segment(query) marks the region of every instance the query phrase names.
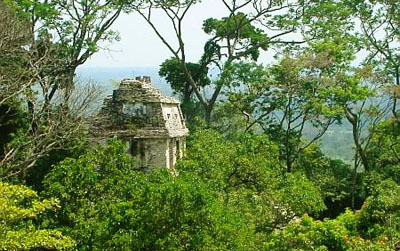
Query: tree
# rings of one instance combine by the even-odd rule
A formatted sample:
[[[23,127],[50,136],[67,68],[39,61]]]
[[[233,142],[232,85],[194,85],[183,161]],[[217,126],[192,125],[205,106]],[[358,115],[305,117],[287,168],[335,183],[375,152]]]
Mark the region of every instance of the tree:
[[[267,249],[278,250],[355,250],[392,250],[390,246],[385,239],[375,239],[371,240],[367,238],[362,238],[357,230],[357,225],[359,222],[358,216],[349,210],[344,213],[335,219],[326,219],[322,221],[315,220],[307,215],[302,216],[302,217],[291,222],[283,231],[274,233],[266,246]]]
[[[400,48],[399,44],[400,38],[399,7],[396,1],[390,0],[380,0],[378,1],[364,1],[360,2],[356,1],[350,1],[350,5],[354,6],[356,11],[354,17],[359,20],[361,31],[361,38],[364,43],[364,47],[369,53],[365,60],[367,62],[374,65],[382,71],[382,74],[386,75],[387,86],[392,100],[392,107],[391,111],[394,117],[398,120],[398,97],[400,82]]]
[[[225,78],[227,78],[229,83],[223,93],[226,99],[221,100],[215,110],[215,113],[218,118],[218,123],[216,123],[215,128],[227,135],[239,132],[251,132],[258,133],[263,130],[256,121],[251,118],[252,114],[259,113],[255,104],[260,102],[259,97],[263,95],[265,83],[268,81],[268,75],[264,66],[254,62],[242,61],[240,62],[232,63],[229,68],[225,68]]]
[[[180,95],[182,102],[181,106],[186,119],[189,123],[193,122],[195,116],[201,114],[201,109],[195,101],[193,95],[194,91],[192,87],[187,83],[185,75],[182,73],[179,61],[175,58],[171,58],[166,60],[162,63],[159,71],[159,75],[164,78],[171,86],[175,93]],[[198,64],[191,63],[187,63],[187,67],[194,80],[203,88],[208,85],[209,85],[211,81],[207,75],[208,73],[208,68],[205,68]]]
[[[47,155],[53,150],[63,148],[67,141],[82,136],[88,122],[88,108],[98,96],[99,92],[97,87],[90,85],[81,85],[74,79],[76,68],[86,62],[89,57],[99,50],[100,42],[111,41],[118,38],[117,34],[109,29],[121,12],[124,4],[119,1],[102,1],[98,0],[82,1],[73,0],[41,1],[7,1],[1,7],[6,11],[15,13],[15,17],[21,17],[23,21],[14,18],[14,23],[20,23],[18,27],[29,27],[26,39],[12,46],[12,52],[21,52],[21,56],[16,53],[8,60],[1,60],[5,71],[14,66],[15,62],[19,63],[19,69],[25,69],[18,82],[12,81],[1,81],[1,88],[9,91],[1,97],[0,102],[13,98],[18,98],[25,106],[28,119],[27,125],[13,132],[13,137],[8,139],[5,150],[0,159],[1,177],[6,178],[21,175],[34,166],[38,159]],[[6,79],[15,79],[16,71],[6,72]]]
[[[298,27],[302,13],[303,1],[262,1],[258,0],[246,1],[235,1],[229,2],[224,0],[220,1],[226,8],[229,15],[220,19],[210,18],[204,21],[203,31],[211,37],[204,45],[204,53],[197,63],[188,63],[182,27],[184,19],[188,12],[199,1],[160,1],[141,1],[131,5],[131,9],[141,15],[172,54],[174,59],[179,63],[180,70],[185,80],[186,89],[191,89],[202,107],[206,123],[210,125],[213,110],[223,88],[229,84],[225,77],[224,71],[234,62],[246,59],[257,60],[260,50],[266,50],[272,45],[291,43],[301,43],[302,41],[285,40],[285,35],[295,32]],[[177,43],[174,47],[174,41],[167,40],[160,29],[154,24],[152,14],[154,10],[158,10],[170,20]],[[203,76],[212,69],[216,69],[221,73],[217,79],[196,78],[189,67],[196,65]],[[203,91],[205,86],[213,88],[209,95]],[[167,74],[170,79],[174,71]]]
[[[0,219],[2,223],[0,230],[0,249],[5,250],[30,250],[35,248],[58,249],[63,249],[75,247],[75,242],[70,238],[61,234],[62,233],[56,230],[39,228],[34,220],[38,218],[45,211],[58,209],[59,205],[58,200],[52,199],[39,201],[37,193],[24,186],[16,185],[11,185],[6,183],[0,182]]]
[[[400,228],[399,224],[400,210],[400,199],[399,201],[400,187],[392,180],[388,179],[382,181],[373,188],[370,196],[366,200],[358,215],[359,218],[358,227],[362,235],[366,238],[379,239],[393,250],[398,249],[400,245]]]
[[[34,166],[40,158],[44,157],[49,155],[51,151],[58,149],[66,149],[69,143],[83,138],[91,120],[88,112],[96,102],[100,91],[93,84],[77,88],[76,87],[66,100],[63,91],[55,97],[50,104],[53,107],[45,112],[36,107],[33,115],[24,126],[17,129],[12,136],[10,141],[6,143],[5,153],[0,160],[0,178],[5,179],[17,176],[21,176]],[[35,100],[35,104],[41,105],[44,101],[33,96],[31,100]]]
[[[347,121],[351,124],[353,140],[355,145],[355,173],[358,167],[361,163],[366,172],[370,171],[370,161],[367,155],[368,150],[376,129],[375,128],[387,114],[388,108],[389,108],[385,102],[387,101],[385,97],[375,95],[371,87],[367,87],[371,90],[371,94],[367,96],[368,98],[359,102],[347,104],[343,106]],[[374,84],[368,81],[368,85],[372,86]]]
[[[244,79],[239,82],[229,95],[230,101],[247,119],[246,126],[246,131],[257,125],[281,145],[281,157],[285,160],[288,173],[293,170],[293,165],[304,150],[319,140],[333,123],[338,122],[344,117],[343,105],[363,100],[369,92],[356,81],[357,77],[349,73],[351,70],[350,63],[353,58],[353,48],[343,43],[339,40],[323,40],[310,43],[310,47],[304,49],[298,53],[284,55],[278,63],[266,69],[258,68],[232,71],[233,78]],[[249,78],[242,72],[258,72],[255,78]],[[312,132],[305,135],[305,131],[311,128]]]
[[[313,184],[319,188],[322,197],[327,208],[318,218],[321,219],[328,217],[332,219],[344,212],[346,208],[360,208],[365,199],[364,194],[361,189],[362,188],[360,176],[356,176],[356,181],[350,165],[340,160],[330,158],[323,154],[322,150],[316,145],[312,145],[301,153],[296,163],[296,170],[304,172],[306,176]],[[352,197],[354,194],[354,201],[352,201]],[[353,187],[355,189],[353,194]]]
[[[377,176],[383,179],[393,179],[396,183],[400,184],[400,157],[399,153],[400,149],[399,142],[399,129],[396,121],[391,118],[382,121],[374,127],[374,132],[370,140],[370,144],[366,151],[366,155],[370,164],[371,176]]]
[[[123,6],[122,1],[110,1],[90,0],[86,1],[68,0],[58,0],[49,2],[40,0],[41,1],[25,1],[17,3],[19,7],[29,14],[31,30],[36,32],[38,39],[32,39],[31,47],[38,58],[49,50],[52,55],[49,59],[54,64],[48,65],[49,62],[42,62],[47,64],[40,73],[43,77],[38,80],[40,84],[50,89],[48,95],[44,95],[45,101],[50,101],[55,93],[60,88],[72,88],[74,75],[77,67],[82,64],[100,48],[100,43],[106,41],[110,42],[118,38],[118,34],[110,29],[111,26],[121,13]],[[44,75],[49,79],[43,79]]]
[[[25,88],[29,83],[24,83],[29,71],[24,68],[28,55],[26,51],[23,47],[29,45],[29,39],[31,36],[31,31],[29,28],[29,24],[25,18],[17,15],[14,10],[9,7],[2,2],[0,4],[0,31],[1,29],[0,38],[0,105],[2,105],[11,99],[16,97],[23,92]]]
[[[171,250],[195,250],[204,248],[227,249],[246,249],[251,248],[253,242],[247,242],[251,237],[251,233],[245,226],[244,216],[227,207],[223,206],[219,198],[214,196],[209,189],[194,176],[182,174],[175,176],[165,169],[156,170],[148,174],[136,170],[131,156],[125,153],[124,144],[112,140],[107,146],[98,146],[78,158],[67,158],[48,174],[45,181],[45,195],[50,196],[59,196],[61,208],[51,225],[58,227],[76,239],[78,249],[119,249],[152,250],[164,249]]]
[[[187,157],[177,164],[179,174],[190,174],[204,182],[217,196],[222,198],[227,206],[247,215],[248,228],[255,232],[262,243],[271,231],[282,228],[293,219],[305,213],[317,215],[325,208],[319,190],[301,173],[286,174],[279,164],[277,146],[264,135],[238,134],[234,139],[227,139],[217,132],[209,130],[195,132],[192,139],[188,145]]]
[[[380,123],[388,114],[391,105],[384,91],[382,91],[382,79],[379,73],[375,72],[371,66],[368,65],[354,70],[354,78],[350,87],[356,85],[364,87],[364,93],[359,93],[361,99],[357,99],[349,100],[343,104],[343,109],[345,117],[350,124],[353,138],[354,146],[353,182],[352,183],[352,208],[355,209],[355,198],[360,196],[356,194],[357,179],[359,181],[359,169],[362,165],[365,173],[361,176],[366,176],[373,175],[371,166],[374,161],[367,155],[371,150],[372,145],[371,144],[374,138]],[[364,195],[368,195],[368,191]]]
[[[27,59],[27,54],[23,47],[29,43],[30,32],[28,24],[24,18],[16,16],[16,13],[1,2],[0,5],[0,87],[0,129],[2,133],[0,136],[0,158],[4,157],[6,144],[11,140],[12,133],[16,133],[16,129],[24,126],[26,120],[24,119],[25,115],[21,102],[17,97],[24,92],[26,84],[24,82],[29,70],[25,69],[24,65]]]
[[[121,2],[115,1],[107,1],[103,3],[99,0],[81,1],[71,0],[41,1],[29,1],[5,1],[2,8],[14,11],[24,22],[14,19],[13,23],[16,27],[25,29],[22,37],[18,37],[21,31],[14,32],[14,36],[6,36],[8,41],[20,41],[13,47],[15,52],[17,48],[29,57],[24,66],[30,70],[29,79],[25,79],[25,86],[24,91],[37,84],[41,90],[45,105],[50,102],[58,90],[68,88],[67,94],[72,91],[74,77],[76,68],[86,62],[89,57],[99,50],[99,43],[103,41],[112,41],[118,38],[117,33],[109,29],[121,12],[123,6]],[[9,69],[12,65],[12,61],[20,62],[14,59],[6,62]],[[30,46],[27,50],[22,49],[21,45]],[[4,87],[10,88],[14,86],[5,85]],[[3,23],[7,25],[10,21]]]

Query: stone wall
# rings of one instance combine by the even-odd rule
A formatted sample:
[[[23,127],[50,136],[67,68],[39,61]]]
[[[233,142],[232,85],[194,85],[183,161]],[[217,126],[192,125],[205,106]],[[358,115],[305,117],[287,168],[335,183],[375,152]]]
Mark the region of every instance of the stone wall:
[[[169,160],[168,139],[123,139],[126,143],[126,149],[127,153],[129,153],[135,158],[136,166],[141,168],[144,170],[149,170],[152,168],[170,168],[170,166],[165,164],[167,164]]]
[[[96,126],[96,132],[104,138],[117,137],[126,142],[127,152],[131,154],[135,157],[137,166],[147,170],[154,167],[166,167],[172,171],[177,159],[184,156],[185,143],[185,139],[188,134],[183,115],[178,102],[173,98],[163,96],[160,90],[152,86],[149,78],[145,77],[133,79],[126,79],[122,81],[118,89],[113,91],[113,95],[108,97],[104,102],[104,105],[100,113],[100,119]]]

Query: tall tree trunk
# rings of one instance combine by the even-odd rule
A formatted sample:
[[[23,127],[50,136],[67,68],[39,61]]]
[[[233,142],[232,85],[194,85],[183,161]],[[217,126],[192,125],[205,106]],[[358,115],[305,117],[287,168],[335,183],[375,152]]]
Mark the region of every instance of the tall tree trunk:
[[[361,162],[363,165],[366,172],[370,170],[369,162],[367,157],[365,153],[365,150],[362,145],[360,141],[360,136],[359,138],[360,133],[358,129],[359,121],[359,117],[354,113],[347,108],[346,109],[346,116],[348,120],[351,124],[352,126],[352,132],[354,143],[356,147],[356,152],[360,158]]]
[[[400,121],[398,115],[397,109],[397,105],[398,93],[400,90],[398,90],[400,87],[400,66],[396,66],[395,73],[395,78],[396,84],[393,93],[393,104],[392,113],[394,117],[395,117],[398,124],[399,125],[400,125]]]
[[[186,104],[190,103],[191,101],[191,96],[192,92],[189,84],[185,84],[184,88],[183,103]]]
[[[204,107],[205,117],[205,121],[208,129],[209,128],[211,127],[211,120],[213,105],[205,105]]]
[[[354,157],[354,163],[353,176],[352,185],[351,206],[354,212],[355,208],[355,193],[356,187],[357,175],[357,171],[359,164],[358,154],[356,153]]]
[[[290,173],[292,172],[292,164],[293,164],[291,160],[290,159],[290,154],[286,154],[286,158],[287,172]]]

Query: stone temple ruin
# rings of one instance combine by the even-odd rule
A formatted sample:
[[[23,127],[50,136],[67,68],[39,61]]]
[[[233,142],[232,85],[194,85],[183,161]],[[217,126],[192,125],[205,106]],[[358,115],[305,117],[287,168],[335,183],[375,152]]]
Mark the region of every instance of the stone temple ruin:
[[[146,170],[153,167],[165,167],[173,171],[177,159],[183,157],[186,145],[186,137],[189,133],[183,117],[179,102],[171,97],[167,97],[162,95],[160,90],[156,88],[151,84],[150,77],[138,77],[135,79],[126,79],[121,82],[119,88],[114,90],[112,95],[106,98],[100,114],[101,120],[98,122],[101,134],[105,138],[117,137],[126,143],[127,152],[134,156],[137,162],[138,166]]]

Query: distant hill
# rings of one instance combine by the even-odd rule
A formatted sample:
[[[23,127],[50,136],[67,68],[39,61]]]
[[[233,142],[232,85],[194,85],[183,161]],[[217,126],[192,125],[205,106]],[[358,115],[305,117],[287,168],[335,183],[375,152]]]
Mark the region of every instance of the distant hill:
[[[168,96],[172,96],[172,89],[163,79],[159,77],[158,72],[158,67],[81,67],[77,69],[77,75],[78,79],[87,80],[92,80],[97,82],[104,86],[106,95],[111,94],[113,89],[115,88],[115,84],[126,78],[133,78],[137,76],[150,76],[152,81],[153,85],[161,90],[163,94]]]

